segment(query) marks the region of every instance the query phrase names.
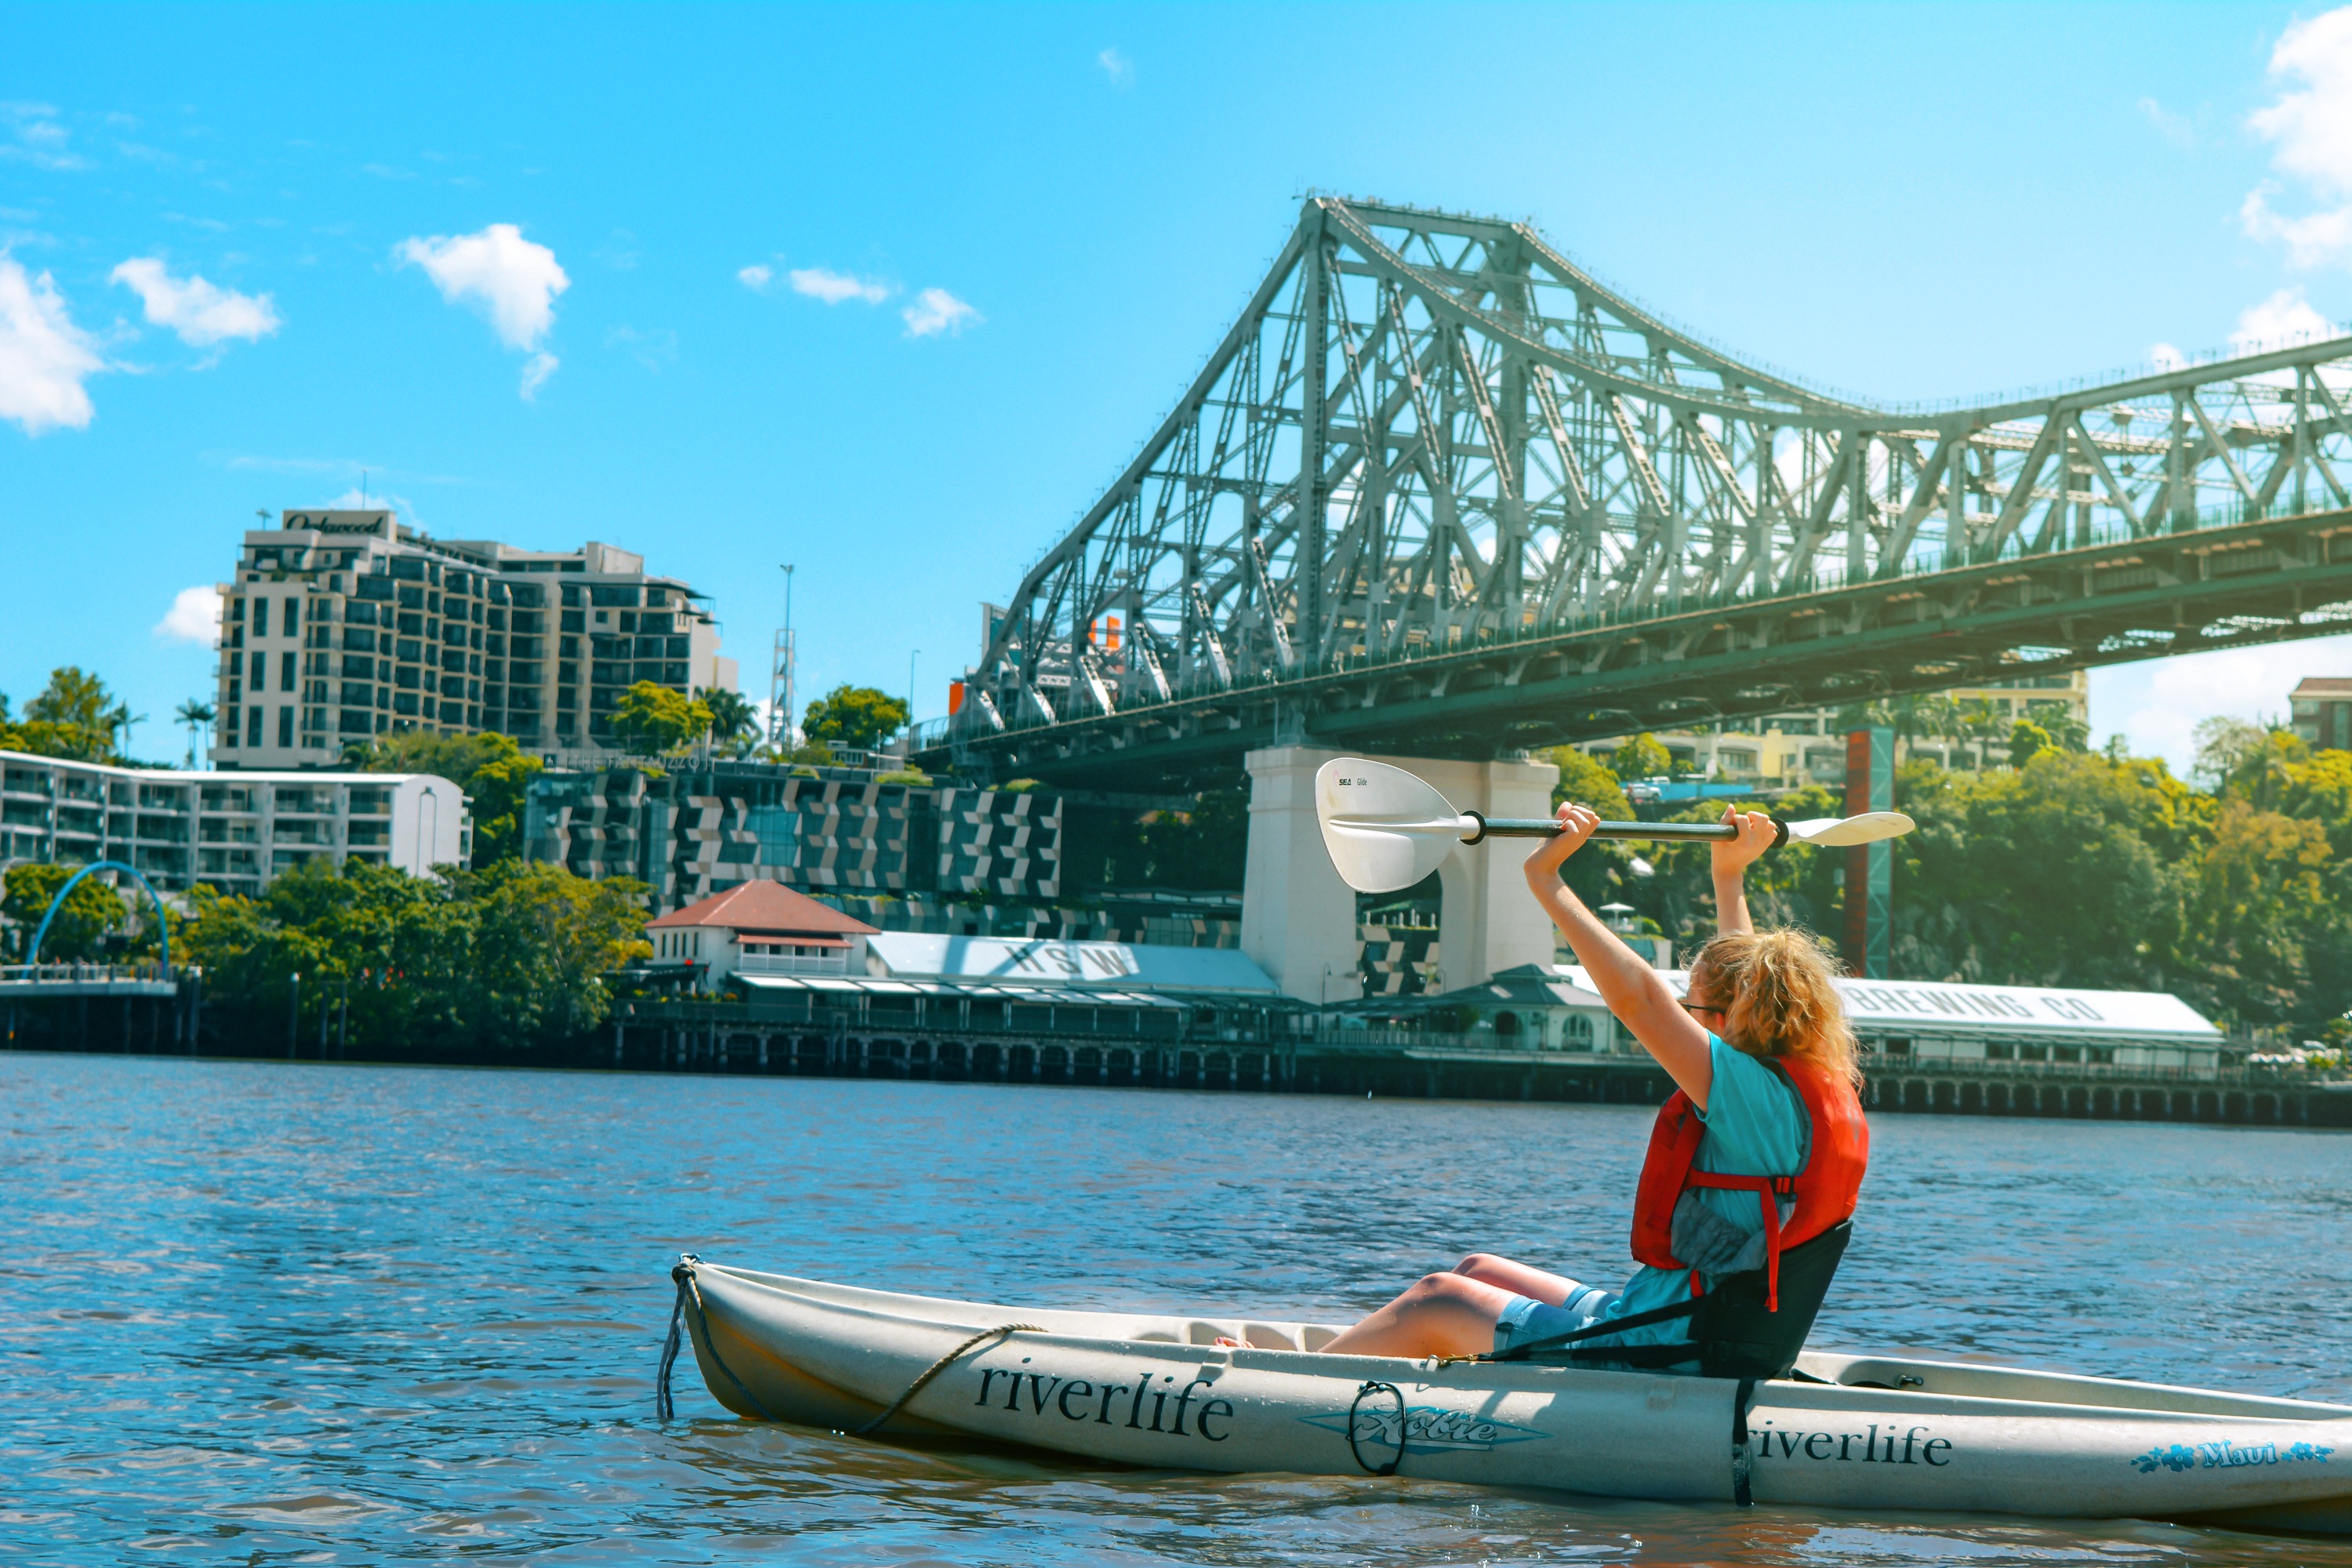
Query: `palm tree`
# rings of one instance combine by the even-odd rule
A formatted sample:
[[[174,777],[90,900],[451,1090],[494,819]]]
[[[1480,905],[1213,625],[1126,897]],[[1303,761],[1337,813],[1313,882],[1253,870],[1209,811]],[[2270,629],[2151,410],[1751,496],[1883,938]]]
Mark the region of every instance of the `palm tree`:
[[[756,710],[751,702],[735,690],[706,687],[694,693],[711,713],[710,738],[715,744],[722,747],[749,738],[756,730]]]
[[[106,723],[110,736],[120,734],[121,740],[115,743],[118,758],[128,762],[131,754],[131,736],[137,723],[146,721],[148,715],[135,715],[131,712],[126,702],[118,701],[106,716]]]
[[[215,708],[200,699],[192,698],[183,702],[175,710],[174,718],[189,729],[190,739],[187,760],[192,770],[197,766],[201,733],[213,723],[216,716]]]

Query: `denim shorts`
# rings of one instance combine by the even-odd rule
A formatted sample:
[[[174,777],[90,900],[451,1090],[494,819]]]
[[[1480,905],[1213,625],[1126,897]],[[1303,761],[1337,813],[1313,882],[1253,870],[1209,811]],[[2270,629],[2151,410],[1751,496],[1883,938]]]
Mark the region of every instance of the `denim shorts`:
[[[1617,1300],[1616,1294],[1570,1281],[1566,1304],[1556,1306],[1515,1293],[1501,1312],[1496,1324],[1494,1348],[1497,1353],[1517,1344],[1524,1344],[1578,1331],[1597,1321]]]

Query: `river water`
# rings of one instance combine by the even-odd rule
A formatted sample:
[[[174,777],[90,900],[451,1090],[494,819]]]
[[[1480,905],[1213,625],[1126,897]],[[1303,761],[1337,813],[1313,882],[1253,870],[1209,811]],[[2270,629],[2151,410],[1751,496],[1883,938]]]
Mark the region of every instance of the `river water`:
[[[656,1422],[652,1382],[677,1253],[847,1281],[1034,1304],[1230,1308],[1277,1318],[1346,1319],[1469,1249],[1497,1249],[1598,1278],[1623,1273],[1625,1210],[1647,1123],[1641,1110],[913,1083],[446,1070],[10,1055],[0,1070],[0,1554],[12,1563],[368,1563],[453,1555],[567,1563],[938,1564],[1717,1563],[1797,1564],[2346,1561],[2343,1548],[2152,1523],[1731,1510],[1388,1480],[1114,1470],[1016,1453],[920,1451],[734,1419],[681,1361],[678,1420]],[[2272,1130],[1883,1116],[1858,1235],[1814,1340],[2352,1402],[2352,1136]]]

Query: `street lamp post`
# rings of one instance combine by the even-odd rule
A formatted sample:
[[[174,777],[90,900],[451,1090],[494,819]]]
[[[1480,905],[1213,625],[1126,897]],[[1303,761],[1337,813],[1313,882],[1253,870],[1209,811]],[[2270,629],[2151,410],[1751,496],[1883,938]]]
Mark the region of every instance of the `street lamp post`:
[[[296,1054],[299,996],[300,975],[298,971],[289,975],[290,984],[287,1054],[289,1060],[293,1059]]]
[[[910,649],[907,731],[907,753],[911,758],[914,747],[916,664],[921,649]]]

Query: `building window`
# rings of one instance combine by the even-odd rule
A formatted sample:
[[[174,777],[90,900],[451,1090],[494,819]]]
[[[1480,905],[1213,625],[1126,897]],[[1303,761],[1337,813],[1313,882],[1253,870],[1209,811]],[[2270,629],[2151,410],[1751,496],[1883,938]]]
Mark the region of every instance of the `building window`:
[[[252,633],[256,639],[268,636],[270,601],[266,598],[256,598],[252,603]]]
[[[250,748],[259,748],[263,742],[264,710],[257,704],[247,710],[248,725],[247,745]]]
[[[259,692],[267,689],[267,652],[256,650],[251,656],[250,687],[253,691]]]
[[[283,635],[289,638],[296,638],[299,633],[299,614],[302,601],[297,597],[289,597],[286,603],[285,609]]]
[[[279,690],[291,693],[297,689],[298,654],[287,650],[280,655]]]
[[[295,709],[291,706],[283,706],[278,709],[278,744],[280,748],[291,749],[294,744]],[[290,672],[288,681],[288,689],[291,689]],[[289,654],[289,671],[291,668]]]

